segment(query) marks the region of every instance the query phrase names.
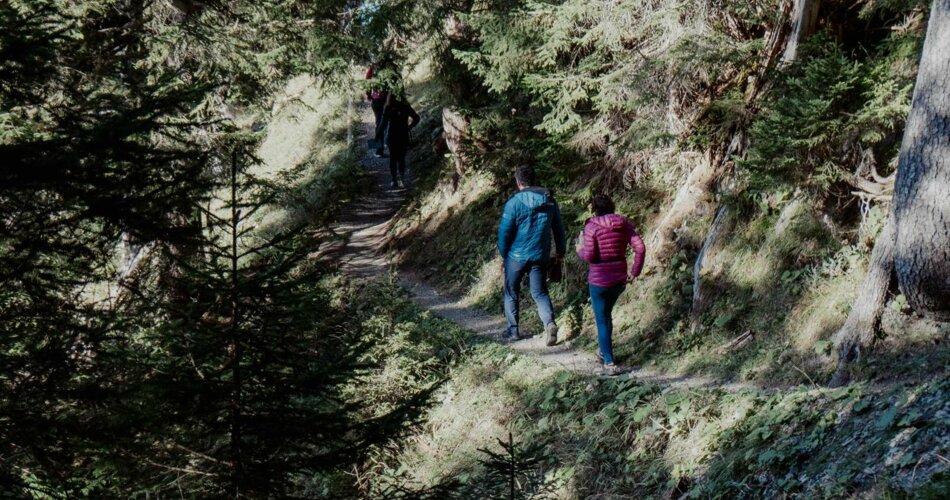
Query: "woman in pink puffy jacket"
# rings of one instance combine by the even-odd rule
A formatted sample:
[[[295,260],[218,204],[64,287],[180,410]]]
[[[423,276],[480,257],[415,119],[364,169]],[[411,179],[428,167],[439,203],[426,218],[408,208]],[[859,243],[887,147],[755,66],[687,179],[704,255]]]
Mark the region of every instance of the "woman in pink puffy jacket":
[[[612,309],[627,284],[640,275],[644,262],[645,248],[643,241],[630,222],[624,217],[614,213],[615,206],[610,197],[600,194],[593,197],[590,206],[596,215],[587,220],[583,231],[578,238],[576,250],[580,258],[589,263],[588,281],[591,301],[597,327],[599,346],[598,357],[602,359],[604,375],[614,375],[619,372],[614,362],[612,346]],[[633,261],[628,272],[627,257],[628,247],[633,249]]]

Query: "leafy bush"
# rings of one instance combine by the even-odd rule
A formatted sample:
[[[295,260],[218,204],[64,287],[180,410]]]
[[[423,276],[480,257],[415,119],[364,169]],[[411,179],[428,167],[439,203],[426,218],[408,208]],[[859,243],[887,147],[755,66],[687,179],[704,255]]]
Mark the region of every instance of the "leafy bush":
[[[899,146],[899,135],[909,108],[913,77],[912,65],[921,41],[919,32],[894,35],[868,54],[846,52],[839,43],[826,36],[814,36],[803,46],[800,61],[777,75],[776,84],[763,104],[763,110],[751,125],[748,159],[739,163],[743,185],[753,194],[794,186],[804,187],[821,196],[841,194],[842,183],[863,162],[881,165],[880,172],[884,176],[892,171]]]

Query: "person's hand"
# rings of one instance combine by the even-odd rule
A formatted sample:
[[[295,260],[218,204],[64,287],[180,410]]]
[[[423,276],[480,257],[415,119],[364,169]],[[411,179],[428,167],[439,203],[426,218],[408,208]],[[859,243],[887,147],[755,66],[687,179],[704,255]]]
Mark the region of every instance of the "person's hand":
[[[626,279],[626,283],[632,283],[637,277],[632,274],[628,274]]]

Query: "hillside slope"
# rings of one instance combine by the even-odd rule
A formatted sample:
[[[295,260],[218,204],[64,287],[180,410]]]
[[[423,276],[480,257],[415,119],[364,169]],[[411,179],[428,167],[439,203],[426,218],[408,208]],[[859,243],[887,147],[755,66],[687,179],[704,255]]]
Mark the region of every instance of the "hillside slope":
[[[852,386],[824,389],[837,365],[834,341],[861,287],[874,243],[886,221],[891,187],[927,19],[925,2],[815,2],[821,14],[804,33],[792,29],[800,2],[623,2],[599,4],[570,0],[562,2],[497,2],[443,5],[449,21],[396,47],[409,98],[425,114],[410,161],[418,183],[394,223],[388,247],[405,270],[463,297],[463,305],[501,311],[500,269],[494,238],[502,205],[515,190],[511,172],[519,164],[535,164],[544,185],[554,190],[573,238],[589,215],[587,201],[596,192],[610,193],[648,241],[648,270],[623,295],[615,313],[615,347],[622,363],[673,377],[691,376],[758,387],[739,391],[673,388],[628,378],[604,379],[565,372],[505,348],[476,342],[448,367],[448,379],[418,427],[396,447],[380,452],[367,474],[370,496],[561,498],[941,497],[947,491],[948,325],[916,316],[896,289],[889,292],[877,342],[851,368]],[[569,253],[565,281],[552,287],[561,336],[593,350],[595,333],[582,262]],[[527,330],[541,331],[536,318],[528,312]]]
[[[500,308],[499,267],[493,241],[502,204],[514,191],[511,170],[523,162],[538,165],[543,184],[555,191],[572,238],[581,230],[592,193],[609,192],[647,240],[647,271],[621,298],[615,314],[615,343],[623,362],[681,374],[702,374],[723,380],[785,385],[829,380],[836,365],[834,342],[861,285],[873,244],[887,217],[887,175],[892,176],[925,27],[926,11],[918,2],[865,3],[856,11],[844,11],[836,2],[822,4],[823,20],[798,48],[796,58],[781,60],[767,49],[787,46],[789,10],[775,18],[764,6],[751,10],[687,1],[679,18],[663,1],[651,7],[623,3],[612,10],[569,1],[540,10],[525,9],[518,2],[492,11],[457,12],[461,25],[448,32],[448,47],[423,37],[406,61],[408,95],[429,113],[414,159],[420,178],[419,188],[397,223],[391,244],[407,265],[486,308]],[[946,368],[948,326],[914,316],[896,289],[890,295],[875,352],[852,368],[856,379],[902,379]],[[565,282],[552,288],[562,335],[589,341],[593,327],[581,262],[569,251]],[[710,184],[697,179],[720,160]],[[626,30],[621,23],[634,18],[645,25]],[[639,42],[639,55],[623,48]],[[749,336],[739,347],[719,349]]]

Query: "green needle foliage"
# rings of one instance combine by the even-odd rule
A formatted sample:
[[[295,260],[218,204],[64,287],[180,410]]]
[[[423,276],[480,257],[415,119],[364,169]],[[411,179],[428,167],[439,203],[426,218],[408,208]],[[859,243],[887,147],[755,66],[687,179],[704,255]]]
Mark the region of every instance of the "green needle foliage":
[[[805,45],[799,62],[777,77],[776,87],[763,103],[763,110],[751,126],[749,159],[740,163],[740,171],[751,195],[796,186],[807,188],[818,196],[836,195],[843,196],[851,189],[844,181],[861,165],[874,164],[882,176],[893,172],[905,118],[909,110],[914,73],[913,61],[923,41],[920,32],[896,32],[877,46],[874,53],[846,52],[842,45],[824,36],[816,36]]]
[[[544,479],[542,469],[545,458],[545,444],[538,442],[516,443],[510,431],[506,440],[496,440],[502,451],[498,453],[485,448],[477,450],[485,455],[481,463],[486,469],[485,480],[476,486],[478,493],[470,492],[469,496],[483,496],[493,498],[506,498],[512,500],[524,498],[534,498],[542,492]]]
[[[306,260],[308,241],[297,227],[265,237],[258,236],[251,219],[274,195],[240,172],[241,155],[234,153],[231,179],[221,190],[226,197],[218,211],[206,211],[200,246],[174,263],[181,270],[176,288],[185,291],[186,300],[152,287],[136,291],[135,308],[148,311],[134,345],[137,365],[149,367],[137,383],[149,413],[132,443],[137,473],[129,476],[130,486],[159,494],[172,494],[180,488],[202,496],[283,496],[291,488],[295,477],[330,468],[365,446],[368,433],[354,421],[355,404],[345,401],[339,390],[355,374],[357,353],[365,349],[349,330],[337,328],[344,321],[331,306],[327,290],[319,284],[325,271]]]
[[[355,54],[337,22],[346,2],[190,2],[16,0],[0,4],[0,389],[0,496],[124,497],[147,493],[199,496],[282,496],[303,478],[354,459],[370,443],[379,442],[407,415],[405,405],[370,420],[356,415],[357,403],[338,389],[359,375],[353,353],[361,348],[319,281],[326,272],[302,259],[309,250],[301,226],[262,237],[253,230],[250,217],[279,194],[231,167],[233,143],[250,150],[258,138],[232,139],[239,122],[260,122],[272,95],[297,73],[312,71],[332,83]],[[119,249],[139,248],[135,259],[119,263]],[[338,49],[315,54],[315,46]]]
[[[78,450],[98,449],[114,422],[100,417],[113,398],[112,353],[103,353],[99,347],[124,333],[125,314],[112,309],[98,284],[114,278],[112,253],[121,231],[140,241],[186,242],[196,235],[178,222],[184,211],[209,186],[204,171],[208,157],[187,134],[192,125],[180,117],[182,110],[194,106],[205,93],[205,85],[188,85],[164,75],[150,77],[148,69],[134,62],[143,55],[145,33],[129,28],[143,23],[148,15],[138,6],[82,12],[51,2],[5,3],[0,8],[0,67],[5,79],[0,89],[0,210],[0,401],[0,436],[3,474],[14,479],[2,486],[20,494],[42,487],[32,482],[41,479],[61,494],[83,495],[84,485],[77,479],[93,456],[77,457]]]

